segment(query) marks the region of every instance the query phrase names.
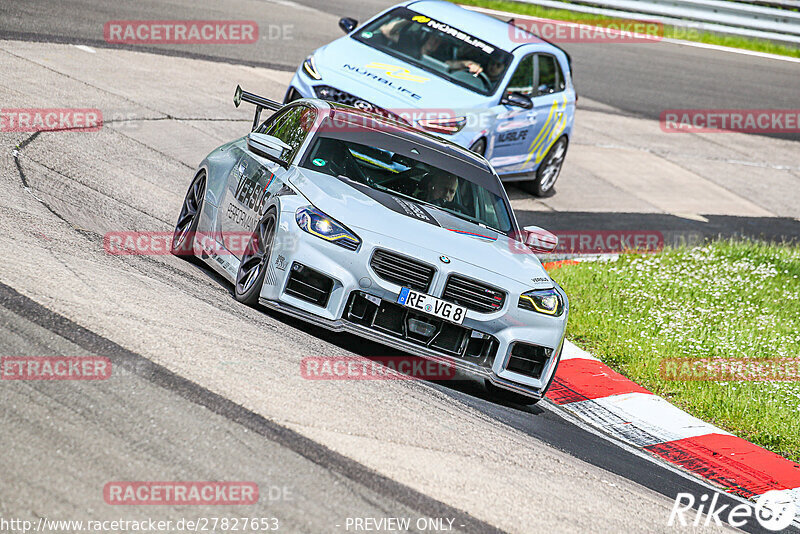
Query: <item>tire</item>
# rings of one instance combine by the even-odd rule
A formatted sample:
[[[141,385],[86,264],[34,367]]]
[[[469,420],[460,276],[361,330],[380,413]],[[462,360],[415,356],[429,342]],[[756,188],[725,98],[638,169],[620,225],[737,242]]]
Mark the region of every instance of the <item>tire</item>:
[[[536,399],[501,388],[492,384],[489,380],[485,380],[485,386],[489,395],[493,400],[525,406],[532,406],[539,402],[539,399]]]
[[[188,190],[174,230],[170,250],[172,254],[190,260],[194,257],[194,240],[203,206],[207,180],[205,171],[201,171],[196,176]]]
[[[251,236],[240,262],[236,277],[234,289],[234,296],[238,301],[250,306],[256,306],[268,267],[271,248],[276,230],[277,218],[275,211],[271,209],[262,219]]]
[[[469,150],[482,156],[486,155],[485,154],[486,148],[486,139],[482,137],[474,142],[470,147]]]
[[[520,182],[520,184],[524,190],[538,197],[547,197],[552,196],[555,192],[554,186],[561,170],[568,146],[568,139],[564,136],[554,143],[539,166],[535,174],[535,179],[530,181]]]

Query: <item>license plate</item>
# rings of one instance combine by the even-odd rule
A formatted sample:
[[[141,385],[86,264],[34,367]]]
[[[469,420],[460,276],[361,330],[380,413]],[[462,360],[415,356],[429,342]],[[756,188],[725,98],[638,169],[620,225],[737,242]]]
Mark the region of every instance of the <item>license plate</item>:
[[[401,290],[397,303],[409,308],[452,322],[458,324],[462,323],[466,314],[467,308],[448,302],[447,302],[433,296],[415,291],[404,287]]]

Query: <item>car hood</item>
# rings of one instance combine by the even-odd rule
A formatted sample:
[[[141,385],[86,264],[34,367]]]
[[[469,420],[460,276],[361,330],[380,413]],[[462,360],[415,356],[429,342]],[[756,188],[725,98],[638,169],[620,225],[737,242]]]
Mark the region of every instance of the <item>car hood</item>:
[[[552,281],[536,256],[525,249],[521,252],[515,241],[504,235],[453,216],[443,211],[371,189],[342,177],[338,178],[299,167],[290,179],[291,184],[316,207],[356,232],[361,229],[396,239],[406,240],[410,245],[427,249],[436,255],[445,255],[454,260],[458,260],[516,281],[533,289],[553,287]]]
[[[339,39],[319,49],[314,53],[315,65],[322,79],[318,82],[352,94],[388,110],[411,108],[453,109],[454,105],[461,109],[484,107],[489,97],[476,93],[446,80],[432,73],[416,67],[347,36]],[[401,69],[407,69],[410,77],[420,77],[426,81],[405,80],[391,73],[397,73]],[[376,63],[389,66],[382,68],[368,65]],[[398,69],[392,70],[392,65]]]

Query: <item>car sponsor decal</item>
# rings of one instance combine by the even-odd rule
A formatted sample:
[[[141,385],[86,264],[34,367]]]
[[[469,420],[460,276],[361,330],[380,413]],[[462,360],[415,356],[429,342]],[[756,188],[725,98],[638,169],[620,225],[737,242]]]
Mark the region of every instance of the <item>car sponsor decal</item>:
[[[386,75],[393,78],[409,81],[424,83],[430,80],[430,78],[425,77],[412,74],[410,70],[406,68],[394,65],[376,62],[371,62],[364,67],[368,69],[380,70]]]
[[[405,214],[426,222],[432,222],[433,220],[432,216],[418,204],[396,197],[392,197],[394,201],[398,204]]]
[[[365,78],[381,83],[388,87],[397,91],[400,93],[416,100],[420,100],[422,96],[409,89],[393,82],[392,80],[385,78],[356,65],[352,65],[345,63],[342,67],[349,71],[362,76]]]
[[[535,163],[539,163],[544,157],[566,127],[567,116],[566,107],[566,97],[564,94],[563,99],[563,107],[560,107],[557,99],[554,99],[548,117],[539,133],[531,144],[528,156],[521,166],[524,168],[535,155]]]
[[[528,133],[528,129],[520,129],[516,130],[501,132],[497,135],[497,139],[495,145],[510,144],[523,141],[526,139]]]
[[[423,15],[415,15],[411,20],[427,26],[438,31],[459,39],[463,42],[481,50],[487,54],[491,54],[495,51],[494,47],[470,35],[449,26],[448,24],[435,20]]]
[[[228,207],[226,212],[227,218],[247,231],[252,231],[255,227],[256,222],[255,218],[249,215],[243,210],[234,204],[229,202]]]

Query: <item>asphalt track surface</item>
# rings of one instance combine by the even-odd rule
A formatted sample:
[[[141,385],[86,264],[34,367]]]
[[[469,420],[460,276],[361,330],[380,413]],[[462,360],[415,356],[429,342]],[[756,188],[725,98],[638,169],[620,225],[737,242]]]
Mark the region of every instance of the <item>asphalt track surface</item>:
[[[334,531],[331,525],[347,516],[381,516],[452,517],[463,532],[492,532],[498,527],[351,459],[218,393],[130,348],[113,333],[79,325],[38,298],[33,299],[21,293],[15,280],[5,279],[0,287],[0,350],[1,354],[106,355],[121,371],[103,388],[46,383],[3,384],[2,420],[4,431],[1,436],[3,481],[0,490],[0,510],[5,518],[30,507],[42,515],[65,513],[96,498],[80,492],[96,482],[155,472],[185,479],[237,478],[260,481],[261,488],[290,487],[293,497],[266,502],[257,515],[279,514],[287,531]],[[198,51],[180,50],[182,56],[291,69],[311,49],[339,35],[338,28],[322,28],[314,24],[315,13],[291,4],[243,2],[221,8],[196,2],[113,4],[63,2],[53,5],[28,1],[1,6],[0,38],[101,45],[103,36],[96,31],[108,19],[233,18],[254,19],[263,24],[296,24],[295,42],[263,47],[263,55],[233,47]],[[530,408],[500,405],[486,399],[483,391],[468,383],[442,384],[415,384],[414,394],[433,406],[470,410],[529,438],[528,445],[562,453],[610,473],[664,496],[660,503],[667,507],[678,492],[707,493],[710,489],[578,426],[548,404]],[[144,278],[164,283],[172,291],[198,298],[190,283],[216,288],[211,300],[248,328],[288,331],[308,350],[346,351],[367,356],[385,355],[386,349],[349,336],[321,333],[313,327],[278,315],[244,310],[233,302],[227,286],[209,272],[178,261],[143,258],[132,267]],[[50,212],[30,211],[35,226],[50,228],[69,221],[72,242],[58,253],[99,247],[105,205],[93,205],[89,196],[84,207],[100,222],[91,230],[64,210],[64,203],[43,202]],[[798,78],[767,61],[754,72],[743,55],[730,61],[738,67],[712,65],[702,69],[704,79],[725,86],[708,68],[734,71],[739,68],[781,81],[772,85],[775,99],[788,107],[797,95]],[[24,188],[38,165],[17,158],[5,161],[4,187]],[[731,95],[729,104],[713,98],[714,107],[763,107],[766,100],[731,82],[723,93]],[[376,4],[354,3],[333,10],[330,5],[311,6],[334,15],[349,14],[362,18],[382,7]],[[638,113],[655,114],[660,98],[630,89],[643,100],[619,108]],[[674,87],[677,95],[690,98],[713,95],[713,87],[701,90],[695,84],[691,89]],[[599,101],[615,102],[606,87],[620,87],[612,78],[592,96]],[[630,517],[631,530],[662,530],[666,520],[661,525],[640,523]],[[15,140],[38,151],[35,135]],[[580,462],[567,462],[563,469],[580,469]],[[582,58],[600,73],[610,70]],[[564,499],[582,487],[565,488]],[[597,514],[602,515],[602,495],[598,495]],[[631,83],[642,83],[642,77],[631,76]],[[689,60],[679,68],[696,68]],[[174,56],[175,48],[159,51]],[[165,518],[184,511],[169,510]],[[523,524],[512,530],[529,531]],[[43,274],[30,270],[32,279]],[[722,493],[721,503],[732,502]],[[694,107],[683,102],[673,107]],[[738,77],[728,71],[729,81]]]
[[[321,22],[319,14],[353,17],[361,21],[392,5],[392,1],[378,0],[327,2],[323,0],[283,1],[239,0],[226,2],[181,0],[166,2],[143,0],[135,2],[105,2],[101,0],[63,0],[58,2],[28,0],[24,2],[4,2],[0,9],[0,38],[86,44],[96,46],[124,46],[104,43],[102,27],[109,20],[241,19],[258,21],[261,30],[263,46],[215,45],[152,46],[161,53],[176,54],[292,70],[314,49],[341,36],[341,30],[328,19]],[[652,44],[633,44],[566,43],[562,46],[573,56],[576,88],[580,95],[629,113],[656,119],[666,109],[795,109],[800,108],[800,64],[736,54],[721,54],[716,51],[663,42]],[[797,134],[779,134],[787,138],[800,139]],[[288,33],[277,29],[289,25]],[[137,46],[138,51],[148,47]]]

